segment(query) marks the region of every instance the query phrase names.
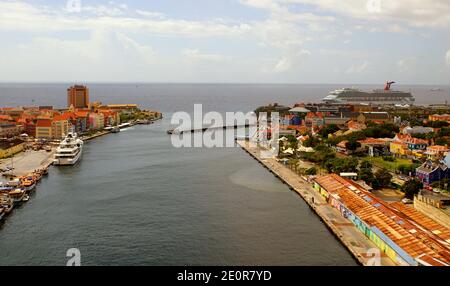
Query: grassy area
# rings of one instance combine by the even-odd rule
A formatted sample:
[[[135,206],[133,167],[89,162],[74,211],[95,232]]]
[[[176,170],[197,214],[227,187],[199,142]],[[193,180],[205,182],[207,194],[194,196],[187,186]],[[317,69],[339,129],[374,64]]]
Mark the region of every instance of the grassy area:
[[[394,162],[384,161],[382,157],[367,157],[363,160],[371,162],[373,165],[381,168],[385,168],[391,171],[395,171],[401,165],[408,165],[408,166],[413,164],[412,160],[408,159],[396,158]]]

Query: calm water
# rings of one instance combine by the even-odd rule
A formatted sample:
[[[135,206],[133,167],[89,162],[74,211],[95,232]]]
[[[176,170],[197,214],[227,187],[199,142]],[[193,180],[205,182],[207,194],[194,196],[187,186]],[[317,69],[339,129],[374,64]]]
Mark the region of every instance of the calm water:
[[[302,200],[240,149],[176,149],[171,147],[170,139],[165,132],[170,126],[169,118],[154,125],[134,127],[118,134],[106,136],[87,143],[81,162],[73,168],[52,168],[50,176],[42,181],[29,203],[16,210],[0,228],[0,265],[65,265],[65,250],[76,247],[82,251],[82,265],[355,265],[355,261]],[[105,102],[135,102],[147,107],[160,110],[168,114],[178,110],[192,111],[194,103],[204,103],[204,110],[231,111],[248,111],[261,104],[276,101],[287,104],[302,100],[329,88],[321,86],[288,86],[150,85],[137,87],[128,85],[92,85],[91,98]],[[1,85],[0,90],[0,105],[17,105],[29,103],[63,105],[65,85]]]

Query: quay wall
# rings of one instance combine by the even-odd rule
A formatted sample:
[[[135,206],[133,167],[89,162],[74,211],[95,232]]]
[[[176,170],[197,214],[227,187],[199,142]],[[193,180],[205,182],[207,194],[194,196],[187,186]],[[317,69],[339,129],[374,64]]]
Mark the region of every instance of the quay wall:
[[[361,265],[366,265],[366,261],[356,250],[350,242],[342,232],[330,221],[328,217],[317,208],[314,201],[309,198],[306,193],[298,189],[294,186],[287,180],[281,177],[270,165],[265,163],[263,160],[246,149],[246,147],[241,144],[239,144],[242,149],[272,173],[276,177],[284,183],[289,186],[289,188],[297,193],[308,205],[319,217],[324,223],[349,251],[352,255],[357,261]]]

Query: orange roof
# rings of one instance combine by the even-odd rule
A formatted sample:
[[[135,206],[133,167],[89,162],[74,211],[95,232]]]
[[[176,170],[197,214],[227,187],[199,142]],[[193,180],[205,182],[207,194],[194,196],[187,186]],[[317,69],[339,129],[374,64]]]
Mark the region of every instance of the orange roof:
[[[394,202],[389,205],[399,212],[403,214],[426,229],[433,234],[437,236],[444,241],[450,245],[450,230],[444,226],[433,220],[429,217],[422,213],[416,210],[412,207],[399,202]]]
[[[405,143],[414,144],[428,144],[428,141],[423,139],[416,138],[412,138],[406,141],[408,142]]]
[[[366,145],[372,144],[381,145],[386,144],[386,140],[374,138],[367,138],[364,140],[357,141],[362,144],[368,144]]]
[[[366,128],[366,125],[362,123],[360,123],[356,121],[355,121],[352,120],[347,123],[348,128],[354,130],[362,130]]]
[[[315,113],[313,112],[309,112],[308,114],[307,112],[306,118],[323,118],[324,114],[323,116],[323,113],[319,112]]]
[[[72,113],[65,113],[60,115],[56,115],[53,117],[53,121],[60,121],[69,120],[73,118],[74,116],[74,114]]]
[[[426,149],[429,150],[430,150],[438,152],[442,152],[449,151],[450,149],[448,146],[432,145],[434,146],[430,146]]]
[[[75,113],[75,116],[80,117],[87,117],[89,113],[89,111],[79,110],[78,109]]]
[[[52,122],[51,119],[38,119],[37,122],[36,127],[50,127],[52,126]]]
[[[342,141],[335,146],[342,148],[346,148],[346,144],[350,141],[344,140]]]
[[[426,232],[416,225],[411,222],[388,205],[383,201],[377,198],[357,184],[349,180],[343,178],[335,174],[320,177],[314,180],[331,194],[335,194],[340,201],[351,211],[369,226],[378,228],[382,232],[391,240],[406,252],[413,258],[417,257],[424,254],[445,262],[450,263],[450,254],[448,246],[435,239],[433,235]]]
[[[11,116],[7,115],[0,115],[0,120],[11,121],[13,121],[13,118]]]

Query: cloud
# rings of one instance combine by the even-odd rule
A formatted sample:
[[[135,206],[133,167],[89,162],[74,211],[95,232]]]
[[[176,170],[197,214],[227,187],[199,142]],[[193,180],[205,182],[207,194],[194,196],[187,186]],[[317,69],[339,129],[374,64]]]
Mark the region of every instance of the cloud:
[[[397,62],[397,66],[400,72],[405,72],[414,70],[416,66],[417,62],[417,58],[415,57],[410,57],[408,58],[402,59]]]
[[[450,65],[450,50],[448,50],[446,54],[446,62],[449,67]]]
[[[214,54],[202,53],[197,49],[184,49],[181,54],[189,59],[199,61],[218,62],[222,62],[228,59],[230,59],[229,58],[223,55],[218,54]]]
[[[281,2],[293,4],[306,4],[314,6],[322,10],[347,16],[355,19],[382,22],[386,21],[408,25],[414,27],[450,27],[450,1],[446,0],[397,0],[393,1],[389,0],[347,0],[343,1],[339,0],[274,0],[274,2]],[[379,10],[375,9],[370,9],[368,3],[375,3],[380,3]],[[372,5],[373,8],[379,5]]]
[[[364,61],[363,63],[359,64],[353,65],[346,70],[346,73],[349,74],[358,74],[366,72],[370,64],[368,61]]]
[[[135,10],[136,14],[147,17],[153,18],[157,18],[161,19],[165,18],[165,15],[163,13],[150,11],[140,10]]]
[[[129,7],[125,4],[116,4],[110,1],[109,5],[84,5],[84,4],[80,6],[81,10],[80,13],[90,13],[97,16],[121,16],[125,14]]]

